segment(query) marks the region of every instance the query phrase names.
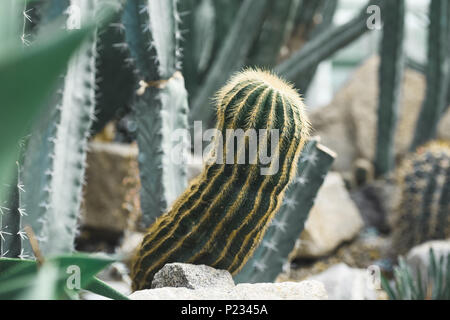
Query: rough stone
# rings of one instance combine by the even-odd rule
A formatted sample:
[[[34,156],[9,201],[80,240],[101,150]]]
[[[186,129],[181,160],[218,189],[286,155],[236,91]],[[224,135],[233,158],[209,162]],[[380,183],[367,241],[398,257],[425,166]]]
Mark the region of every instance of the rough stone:
[[[279,300],[283,299],[296,300],[327,300],[327,294],[323,284],[317,281],[304,281],[296,283],[292,282],[276,283],[241,284],[231,287],[217,287],[196,289],[180,288],[171,288],[169,287],[137,291],[131,294],[129,298],[135,300]]]
[[[305,228],[302,233],[294,251],[291,254],[291,258],[312,258],[324,256],[330,253],[342,243],[353,239],[363,227],[363,221],[356,206],[351,199],[344,185],[344,182],[340,174],[334,172],[330,172],[325,179],[323,185],[319,191],[313,207],[305,224]]]
[[[211,288],[217,287],[222,289],[234,287],[234,282],[231,275],[228,271],[215,269],[205,265],[195,265],[180,263],[171,263],[165,265],[162,269],[155,274],[151,287],[153,288],[174,287],[181,287],[190,289]]]
[[[383,292],[377,279],[377,277],[373,277],[368,270],[352,268],[343,263],[341,263],[331,267],[322,273],[311,277],[308,279],[319,281],[323,283],[328,294],[328,298],[331,300],[378,300],[383,296]]]

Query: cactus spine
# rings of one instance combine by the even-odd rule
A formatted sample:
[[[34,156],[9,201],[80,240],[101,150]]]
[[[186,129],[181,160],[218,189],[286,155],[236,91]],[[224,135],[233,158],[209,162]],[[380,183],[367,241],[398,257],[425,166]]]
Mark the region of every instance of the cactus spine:
[[[134,260],[132,268],[133,290],[150,287],[153,276],[164,264],[172,262],[184,262],[209,265],[217,268],[229,270],[233,274],[239,271],[252,254],[258,241],[262,238],[270,222],[281,205],[286,188],[295,176],[300,153],[309,133],[309,126],[301,99],[294,89],[269,73],[259,71],[247,70],[233,77],[230,81],[217,95],[217,129],[221,136],[226,138],[222,148],[220,144],[210,160],[218,159],[221,153],[227,161],[209,161],[203,171],[177,200],[169,211],[158,219],[148,230]],[[275,165],[279,163],[279,169],[270,175],[264,175],[259,171],[266,166],[257,160],[254,165],[250,160],[241,165],[235,162],[243,154],[250,154],[249,137],[244,142],[234,146],[234,136],[225,134],[229,129],[279,130],[280,138],[273,140],[273,135],[265,134],[258,142],[258,155],[267,147],[271,147],[274,158],[269,165],[270,169],[275,169]],[[217,144],[220,135],[215,136]]]
[[[289,265],[288,256],[292,251],[304,228],[304,224],[307,219],[317,193],[320,188],[329,169],[335,158],[335,154],[323,146],[317,143],[317,140],[312,140],[305,146],[298,163],[298,173],[292,185],[286,192],[285,201],[267,231],[261,243],[243,268],[234,278],[235,282],[242,283],[273,282],[285,267]]]
[[[179,71],[180,67],[181,51],[180,47],[181,33],[178,27],[180,20],[175,0],[162,0],[142,1],[128,0],[123,11],[126,40],[136,67],[138,76],[144,89],[136,99],[134,108],[138,127],[137,132],[137,138],[139,149],[139,164],[141,180],[141,186],[142,228],[147,228],[158,216],[162,214],[183,191],[187,184],[186,169],[182,161],[170,161],[172,151],[177,147],[175,142],[171,141],[171,134],[178,129],[188,129],[187,115],[188,111],[187,94],[184,84],[184,80]]]
[[[401,198],[394,219],[393,249],[395,255],[406,253],[413,246],[429,240],[444,239],[450,236],[450,146],[448,142],[433,142],[421,148],[408,159],[406,159],[399,172],[399,177],[401,188]]]
[[[403,82],[404,56],[404,49],[403,41],[404,37],[405,7],[405,0],[400,0],[396,1],[386,1],[385,22],[383,34],[381,53],[381,62],[379,72],[379,81],[380,95],[379,93],[377,142],[375,160],[375,169],[378,176],[387,174],[394,169],[395,163],[394,140],[397,121],[401,86]]]
[[[40,247],[44,255],[55,254],[72,251],[77,230],[77,222],[82,196],[82,186],[84,182],[85,163],[88,137],[94,115],[95,100],[96,42],[95,33],[85,42],[70,61],[59,92],[54,98],[46,113],[42,115],[39,122],[33,130],[26,151],[23,182],[27,191],[24,195],[24,202],[28,212],[28,216],[24,217],[24,222],[32,227],[39,240]],[[82,22],[92,21],[97,5],[97,0],[72,0],[70,5],[76,5],[80,10]]]
[[[450,21],[450,12],[449,8],[450,4],[448,1],[432,0],[430,3],[429,17],[430,22],[428,38],[428,64],[426,73],[427,83],[426,96],[420,113],[417,122],[415,134],[411,146],[411,152],[419,146],[431,140],[435,137],[440,118],[447,105],[447,96],[448,86],[450,79],[450,64],[449,35],[448,28]]]

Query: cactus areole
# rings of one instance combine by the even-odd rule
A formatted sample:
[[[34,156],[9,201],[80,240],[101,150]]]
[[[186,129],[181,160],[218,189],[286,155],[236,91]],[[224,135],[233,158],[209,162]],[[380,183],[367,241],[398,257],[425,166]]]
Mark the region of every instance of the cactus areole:
[[[272,219],[280,207],[287,187],[296,174],[298,158],[309,135],[309,123],[305,114],[303,102],[298,93],[288,84],[266,71],[249,69],[235,75],[216,95],[217,111],[217,119],[215,144],[221,146],[213,151],[202,172],[173,204],[170,209],[150,226],[134,258],[132,268],[133,290],[138,290],[150,287],[154,274],[166,264],[173,262],[185,262],[195,264],[203,264],[228,271],[234,274],[238,272],[250,257],[262,238]],[[229,134],[230,130],[246,132],[242,143],[236,142],[236,137]],[[257,131],[257,150],[252,150],[252,139],[251,131]],[[271,162],[265,162],[260,155],[269,152]],[[218,161],[223,157],[224,161]]]

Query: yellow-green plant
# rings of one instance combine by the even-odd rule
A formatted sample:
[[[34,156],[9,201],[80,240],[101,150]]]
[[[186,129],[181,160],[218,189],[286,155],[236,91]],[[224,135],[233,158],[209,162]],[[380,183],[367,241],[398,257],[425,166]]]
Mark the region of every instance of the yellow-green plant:
[[[309,135],[309,125],[302,100],[296,91],[289,85],[270,73],[258,70],[247,70],[234,76],[217,94],[217,134],[215,138],[215,148],[203,171],[174,203],[169,211],[156,220],[149,228],[139,248],[132,265],[133,290],[137,290],[150,287],[154,275],[164,264],[172,262],[186,262],[196,264],[203,264],[237,273],[247,261],[262,238],[270,222],[280,207],[287,187],[297,173],[297,163],[303,146]],[[252,157],[250,129],[260,132],[257,145],[257,155],[271,149],[271,161],[264,164],[260,157]],[[234,143],[235,135],[230,135],[230,128],[234,132],[240,129],[246,133],[244,143]],[[239,159],[248,153],[249,159],[243,163]],[[274,139],[274,130],[280,134]],[[262,169],[269,169],[264,174]],[[219,143],[222,136],[223,143]]]

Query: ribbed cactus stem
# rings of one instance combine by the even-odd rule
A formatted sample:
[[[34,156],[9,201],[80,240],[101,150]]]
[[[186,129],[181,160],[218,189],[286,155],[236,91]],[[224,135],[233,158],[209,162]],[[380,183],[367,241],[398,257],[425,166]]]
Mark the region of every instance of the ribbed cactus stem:
[[[404,56],[404,43],[405,2],[404,0],[387,1],[384,16],[384,22],[383,37],[381,47],[381,61],[379,71],[379,85],[380,91],[378,105],[378,118],[377,140],[375,160],[375,169],[378,176],[388,174],[395,166],[395,158],[394,141],[397,124],[398,113],[400,100],[401,86],[403,82],[403,72],[405,63]]]
[[[240,272],[234,278],[235,282],[242,283],[273,282],[276,278],[289,264],[289,255],[292,251],[304,228],[304,224],[314,203],[318,191],[322,185],[325,177],[333,162],[336,156],[334,152],[319,144],[315,139],[308,142],[301,154],[298,164],[298,173],[291,186],[286,192],[285,200],[276,217],[272,222],[259,246]]]
[[[433,142],[418,149],[416,153],[406,159],[399,171],[399,183],[401,190],[401,196],[399,204],[395,212],[393,230],[394,229],[392,250],[394,255],[404,254],[412,247],[429,240],[449,238],[450,234],[450,144],[442,142]]]
[[[142,85],[135,102],[134,108],[137,125],[137,140],[139,148],[139,165],[141,181],[141,203],[142,213],[141,226],[144,230],[159,216],[164,212],[183,191],[187,185],[186,166],[182,159],[177,160],[172,158],[171,152],[177,148],[178,141],[172,141],[171,136],[176,130],[188,130],[187,113],[188,113],[187,94],[184,84],[184,80],[180,72],[181,51],[180,47],[181,33],[178,26],[180,19],[175,0],[154,0],[150,1],[128,1],[123,12],[123,20],[127,43],[136,68],[136,73]],[[183,156],[184,150],[179,150],[179,155]]]
[[[72,251],[74,247],[74,241],[77,231],[78,216],[82,199],[82,189],[84,181],[87,142],[94,117],[95,99],[96,45],[96,33],[85,42],[70,61],[64,78],[61,82],[59,91],[46,113],[42,115],[40,121],[33,131],[28,144],[25,160],[24,181],[27,191],[24,201],[29,214],[25,219],[25,223],[32,227],[38,238],[40,247],[44,255],[55,254]],[[97,0],[72,0],[70,4],[76,6],[80,9],[80,16],[82,25],[93,19],[97,8]]]
[[[9,200],[5,207],[2,208],[1,212],[0,229],[2,233],[0,237],[0,257],[19,258],[25,258],[26,256],[23,250],[22,241],[26,239],[26,236],[22,224],[22,217],[27,214],[25,208],[21,207],[22,199],[22,195],[25,191],[22,181],[21,174],[21,168],[19,162],[16,162],[17,168],[16,174],[14,180],[14,185],[12,185],[10,189]]]
[[[169,211],[162,216],[149,228],[136,256],[132,267],[133,289],[149,288],[155,273],[164,265],[171,262],[186,262],[196,264],[204,264],[221,269],[225,269],[234,274],[239,271],[251,255],[274,216],[282,204],[285,190],[296,174],[298,158],[309,133],[309,126],[301,99],[295,90],[272,74],[256,70],[248,70],[234,76],[225,87],[221,89],[217,95],[217,123],[216,148],[201,174],[195,179],[173,205]],[[259,136],[255,149],[251,135],[255,131]],[[235,134],[240,130],[245,134],[235,144]],[[271,154],[269,161],[260,156]]]

